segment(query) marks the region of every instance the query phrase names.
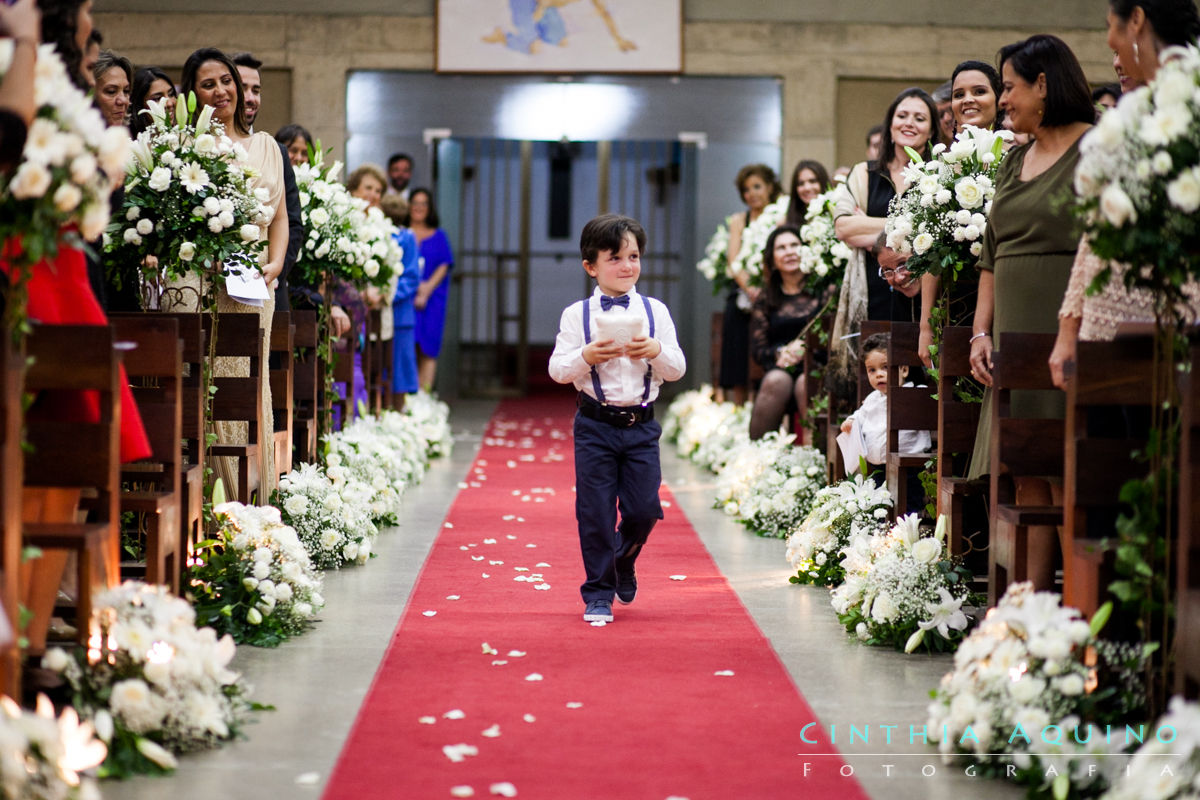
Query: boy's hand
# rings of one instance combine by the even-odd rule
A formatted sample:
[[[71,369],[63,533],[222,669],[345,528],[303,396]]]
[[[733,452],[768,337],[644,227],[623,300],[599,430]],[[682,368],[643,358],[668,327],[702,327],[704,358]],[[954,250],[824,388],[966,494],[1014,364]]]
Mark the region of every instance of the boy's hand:
[[[610,338],[603,340],[595,340],[583,348],[582,355],[585,362],[590,365],[597,365],[625,355],[623,348]]]
[[[841,432],[848,434],[852,431],[852,418],[848,418],[841,424],[840,428]]]
[[[663,349],[657,339],[651,339],[647,337],[635,337],[625,349],[624,354],[632,359],[651,359],[659,355]]]

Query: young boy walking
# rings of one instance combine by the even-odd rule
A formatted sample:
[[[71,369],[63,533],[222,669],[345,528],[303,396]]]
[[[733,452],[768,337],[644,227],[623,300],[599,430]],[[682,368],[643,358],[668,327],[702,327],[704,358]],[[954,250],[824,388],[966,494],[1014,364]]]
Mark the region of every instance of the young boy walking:
[[[586,578],[580,589],[585,606],[584,621],[611,623],[613,596],[627,604],[634,600],[637,585],[634,563],[662,511],[658,495],[661,479],[659,456],[660,424],[655,420],[653,403],[663,382],[682,378],[686,365],[668,308],[660,301],[638,294],[635,287],[640,273],[640,259],[647,240],[644,229],[634,219],[617,215],[604,215],[587,222],[580,241],[583,268],[598,284],[591,296],[564,309],[548,372],[557,383],[572,383],[579,392],[574,426],[577,520]]]

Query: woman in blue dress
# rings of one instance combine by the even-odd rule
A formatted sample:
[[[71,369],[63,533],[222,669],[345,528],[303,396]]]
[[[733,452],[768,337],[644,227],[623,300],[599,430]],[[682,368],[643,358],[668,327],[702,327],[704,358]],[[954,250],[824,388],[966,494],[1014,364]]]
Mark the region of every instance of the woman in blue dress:
[[[446,304],[449,286],[448,276],[453,264],[453,256],[447,235],[439,227],[439,219],[429,189],[417,188],[410,193],[408,226],[418,245],[421,279],[413,302],[416,313],[415,337],[418,357],[418,373],[420,388],[432,392],[436,372],[437,359],[442,345]]]

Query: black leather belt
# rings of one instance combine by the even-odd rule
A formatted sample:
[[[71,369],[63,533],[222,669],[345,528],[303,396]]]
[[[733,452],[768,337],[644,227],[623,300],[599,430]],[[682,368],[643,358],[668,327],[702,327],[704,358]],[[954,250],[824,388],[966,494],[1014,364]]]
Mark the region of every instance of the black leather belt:
[[[654,412],[653,403],[642,405],[624,407],[601,404],[586,394],[581,392],[578,397],[577,403],[580,414],[591,419],[620,428],[626,428],[654,419]]]

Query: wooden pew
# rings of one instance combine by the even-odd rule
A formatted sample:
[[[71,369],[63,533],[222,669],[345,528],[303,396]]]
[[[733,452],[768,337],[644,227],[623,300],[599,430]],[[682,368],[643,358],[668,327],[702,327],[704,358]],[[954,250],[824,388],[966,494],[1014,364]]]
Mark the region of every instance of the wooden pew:
[[[178,336],[181,343],[184,373],[181,392],[181,489],[180,566],[184,570],[196,544],[203,538],[204,474],[205,470],[204,393],[202,382],[202,369],[207,357],[207,336],[200,313],[175,313],[131,314],[109,313],[110,323],[129,316],[135,319],[145,316],[174,320],[178,327]]]
[[[324,365],[319,361],[317,352],[318,334],[317,311],[294,311],[290,312],[295,329],[293,344],[300,354],[293,364],[293,422],[292,439],[295,451],[295,463],[314,463],[316,459],[319,401],[323,379]]]
[[[322,403],[333,409],[339,409],[341,427],[347,425],[354,417],[354,357],[359,348],[357,335],[353,330],[335,343],[333,373],[333,382],[345,384],[344,396],[338,397],[336,387],[331,397],[322,397]]]
[[[278,476],[282,476],[291,471],[293,454],[293,439],[292,424],[294,405],[293,397],[294,387],[293,375],[295,326],[291,321],[290,312],[275,312],[271,333],[270,348],[272,362],[269,372],[269,378],[274,416],[273,438],[275,469]]]
[[[1179,465],[1178,469],[1179,529],[1178,543],[1175,551],[1176,573],[1176,604],[1177,612],[1174,641],[1176,650],[1175,691],[1193,699],[1200,696],[1200,347],[1193,346],[1189,353],[1190,370],[1179,375],[1181,425]]]
[[[1122,508],[1119,498],[1121,487],[1129,480],[1146,477],[1148,466],[1130,456],[1136,450],[1145,450],[1147,438],[1135,419],[1132,428],[1126,424],[1126,415],[1138,407],[1145,409],[1145,420],[1149,418],[1154,386],[1153,340],[1147,336],[1104,342],[1079,342],[1075,363],[1068,366],[1066,434],[1064,469],[1064,604],[1078,608],[1089,618],[1101,604],[1113,577],[1111,552],[1106,551],[1100,539],[1115,536],[1115,521]]]
[[[21,445],[23,414],[24,368],[25,356],[24,345],[14,343],[10,330],[0,326],[0,394],[0,520],[0,602],[4,610],[0,625],[6,625],[10,634],[0,650],[0,692],[14,698],[20,698],[21,674],[17,635],[19,630],[20,568],[22,533],[21,519],[24,469],[24,457]]]
[[[955,387],[959,378],[970,377],[971,369],[969,360],[971,328],[964,326],[946,326],[943,331],[938,364],[938,419],[936,449],[937,457],[938,514],[947,516],[949,550],[952,555],[963,556],[969,548],[964,541],[964,516],[968,499],[986,495],[988,483],[985,479],[973,480],[956,476],[955,461],[965,462],[973,450],[978,427],[981,404],[964,402],[955,397]]]
[[[370,346],[369,370],[365,369],[371,409],[377,415],[384,409],[391,407],[391,371],[393,355],[393,339],[384,340],[380,338],[382,330],[382,317],[384,313],[391,314],[391,305],[380,309],[370,309],[368,319]]]
[[[24,523],[23,543],[46,551],[75,552],[77,559],[76,631],[79,644],[87,644],[93,589],[114,586],[119,582],[120,542],[118,501],[120,476],[119,461],[121,411],[119,385],[120,353],[114,349],[113,331],[107,326],[61,326],[35,325],[26,342],[32,361],[26,372],[26,391],[42,393],[25,419],[26,437],[31,447],[24,460],[25,486],[51,489],[84,490],[93,493],[93,521],[84,523],[63,519]],[[37,404],[51,402],[57,392],[74,393],[92,391],[98,399],[99,418],[94,422],[67,421],[55,410],[40,416]],[[44,646],[48,613],[43,623],[29,629],[30,652],[39,652]],[[59,586],[57,580],[33,588],[39,598],[53,597]],[[45,604],[31,595],[31,608]]]
[[[901,430],[936,431],[938,423],[938,406],[934,397],[935,387],[902,386],[901,370],[906,368],[909,373],[921,370],[922,364],[918,354],[919,324],[909,322],[892,322],[890,331],[888,354],[887,450],[886,473],[887,486],[895,502],[894,511],[896,516],[903,516],[908,510],[908,486],[910,477],[923,469],[931,454],[899,452],[899,435]]]
[[[246,443],[218,442],[209,450],[213,457],[228,457],[233,459],[237,467],[237,501],[252,505],[260,484],[260,454],[264,447],[274,447],[272,442],[262,440],[266,429],[262,416],[264,412],[262,401],[265,376],[261,357],[264,334],[259,315],[252,313],[225,313],[220,315],[216,340],[216,356],[248,360],[248,375],[244,377],[214,377],[213,383],[217,388],[212,404],[212,418],[214,422],[246,422],[249,429]],[[202,318],[207,333],[211,331],[211,318],[206,315]],[[268,498],[258,498],[258,502],[265,504]]]
[[[1028,579],[1028,539],[1030,527],[1063,525],[1062,506],[1015,506],[1014,478],[1062,475],[1064,450],[1064,420],[1019,417],[1014,413],[1011,394],[1013,390],[1056,390],[1051,383],[1048,362],[1055,338],[1054,334],[1002,333],[994,358],[991,442],[991,531],[989,553],[989,603],[994,606],[1010,584]]]
[[[134,490],[122,490],[119,502],[121,512],[132,512],[145,521],[145,579],[148,583],[166,585],[179,595],[184,550],[181,532],[183,523],[182,400],[183,343],[178,336],[179,321],[156,314],[115,316],[110,324],[118,341],[131,342],[137,346],[126,353],[124,361],[135,399],[151,445],[152,454],[149,459],[126,465],[122,470],[123,480],[145,487]]]

